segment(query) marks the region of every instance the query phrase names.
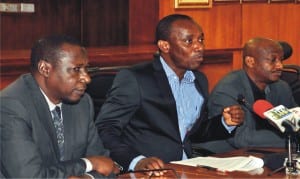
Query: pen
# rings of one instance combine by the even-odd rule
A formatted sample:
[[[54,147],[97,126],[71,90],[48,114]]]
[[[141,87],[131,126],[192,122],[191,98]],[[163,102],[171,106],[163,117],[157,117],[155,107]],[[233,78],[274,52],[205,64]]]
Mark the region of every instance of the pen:
[[[205,169],[213,171],[218,171],[218,169],[216,168],[204,165],[197,165],[196,167],[204,168]]]
[[[116,162],[113,163],[118,167],[120,171],[123,171],[123,167],[119,164]]]

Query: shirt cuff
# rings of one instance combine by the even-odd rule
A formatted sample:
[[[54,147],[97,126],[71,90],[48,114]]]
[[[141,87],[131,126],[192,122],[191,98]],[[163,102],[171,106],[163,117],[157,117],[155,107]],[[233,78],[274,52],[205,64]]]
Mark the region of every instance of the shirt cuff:
[[[222,117],[222,123],[225,128],[228,132],[228,133],[232,134],[230,133],[237,127],[235,126],[228,126],[225,122],[223,115]]]
[[[146,158],[145,156],[140,155],[136,157],[131,161],[131,162],[129,166],[128,171],[134,171],[134,169],[136,165],[141,159]]]
[[[92,163],[86,158],[80,158],[85,162],[86,166],[85,172],[87,172],[85,173],[92,171],[93,169]]]

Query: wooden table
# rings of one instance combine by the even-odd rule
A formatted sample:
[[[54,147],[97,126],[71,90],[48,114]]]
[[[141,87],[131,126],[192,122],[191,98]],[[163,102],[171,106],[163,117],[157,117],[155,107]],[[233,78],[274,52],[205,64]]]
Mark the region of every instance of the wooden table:
[[[185,179],[194,178],[250,178],[300,178],[300,176],[289,176],[285,174],[285,170],[282,170],[269,176],[269,174],[273,171],[266,167],[254,171],[248,172],[221,172],[209,169],[204,168],[187,166],[175,164],[166,164],[167,171],[163,177],[152,177],[155,178],[187,178]],[[216,156],[221,157],[244,156],[252,155],[259,157],[263,157],[265,154],[257,152],[252,152],[248,149],[241,149],[227,153],[215,155]],[[138,173],[129,173],[121,175],[117,178],[123,179],[128,178],[148,178],[150,177],[141,172]],[[273,148],[272,149],[268,148],[260,148],[259,150],[275,152],[278,153],[285,152],[285,149]]]

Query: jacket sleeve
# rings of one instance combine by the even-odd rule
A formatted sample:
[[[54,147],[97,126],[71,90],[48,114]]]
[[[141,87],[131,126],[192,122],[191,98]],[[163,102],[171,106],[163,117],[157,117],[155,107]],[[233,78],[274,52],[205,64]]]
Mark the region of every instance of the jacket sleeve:
[[[222,140],[227,139],[233,136],[234,136],[235,130],[235,128],[230,134],[227,130],[222,123],[222,115],[218,115],[212,118],[208,119],[206,114],[203,116],[202,117],[203,121],[201,122],[199,128],[198,127],[195,133],[191,134],[190,138],[193,143],[197,143],[202,142],[217,140]]]
[[[198,75],[197,76],[197,79],[200,85],[199,86],[200,90],[203,95],[205,99],[205,101],[202,108],[200,119],[197,119],[200,121],[195,127],[196,130],[191,132],[191,134],[190,138],[192,142],[203,142],[215,140],[219,140],[226,139],[233,136],[234,131],[230,133],[227,130],[222,123],[222,112],[223,108],[222,106],[218,106],[218,110],[214,110],[214,115],[209,115],[211,111],[208,111],[209,103],[208,105],[207,98],[209,97],[208,90],[208,82],[206,76],[202,73],[198,72],[194,74]]]

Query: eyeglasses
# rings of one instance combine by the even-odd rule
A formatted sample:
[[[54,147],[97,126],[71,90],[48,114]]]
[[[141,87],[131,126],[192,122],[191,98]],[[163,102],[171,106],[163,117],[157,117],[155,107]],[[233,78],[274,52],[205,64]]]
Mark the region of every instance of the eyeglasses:
[[[176,169],[170,168],[163,168],[161,169],[153,169],[149,170],[151,169],[139,170],[132,170],[125,172],[121,174],[118,174],[118,176],[129,173],[147,173],[152,172],[150,176],[149,175],[149,179],[153,177],[155,177],[154,172],[167,171],[172,171],[172,172],[175,176],[178,179],[180,178],[179,174],[174,170]]]

